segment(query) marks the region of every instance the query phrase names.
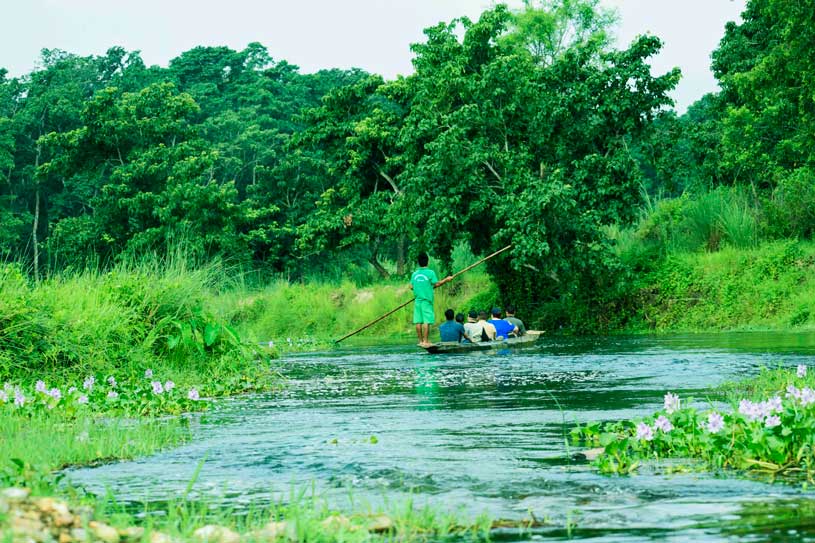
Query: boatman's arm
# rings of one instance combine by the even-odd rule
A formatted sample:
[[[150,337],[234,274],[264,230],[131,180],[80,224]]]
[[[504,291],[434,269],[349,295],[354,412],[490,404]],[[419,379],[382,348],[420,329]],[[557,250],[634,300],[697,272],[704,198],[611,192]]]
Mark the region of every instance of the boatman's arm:
[[[448,276],[439,281],[434,284],[434,288],[441,286],[443,284],[448,282],[452,280],[452,276]]]

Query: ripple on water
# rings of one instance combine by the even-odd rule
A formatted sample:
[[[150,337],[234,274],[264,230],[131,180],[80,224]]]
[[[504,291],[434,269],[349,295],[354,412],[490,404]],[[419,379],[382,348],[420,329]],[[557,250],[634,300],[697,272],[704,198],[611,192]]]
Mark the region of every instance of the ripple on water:
[[[706,389],[724,380],[741,377],[772,361],[782,360],[791,365],[813,361],[815,342],[794,341],[799,350],[789,348],[787,335],[774,348],[770,339],[754,340],[741,336],[748,348],[732,338],[624,338],[550,341],[539,348],[507,355],[483,354],[435,357],[405,349],[301,354],[281,361],[281,370],[290,380],[286,391],[223,401],[193,427],[195,439],[183,447],[140,460],[70,472],[70,479],[98,492],[109,487],[121,501],[163,500],[185,489],[201,459],[206,459],[195,487],[197,495],[217,496],[239,510],[254,501],[286,499],[292,488],[313,488],[341,508],[353,503],[392,504],[406,498],[461,509],[472,516],[487,510],[495,517],[524,518],[531,512],[554,523],[541,534],[551,537],[577,536],[589,540],[741,540],[748,536],[736,529],[738,523],[760,526],[761,513],[771,515],[779,503],[777,518],[788,518],[795,509],[815,510],[808,494],[795,487],[703,474],[664,475],[649,469],[633,477],[603,477],[584,462],[573,461],[565,438],[576,422],[639,417],[660,407],[666,390],[704,398]],[[774,523],[763,532],[790,538],[789,530]],[[801,521],[793,538],[804,540],[814,532]],[[576,522],[577,531],[562,531]]]

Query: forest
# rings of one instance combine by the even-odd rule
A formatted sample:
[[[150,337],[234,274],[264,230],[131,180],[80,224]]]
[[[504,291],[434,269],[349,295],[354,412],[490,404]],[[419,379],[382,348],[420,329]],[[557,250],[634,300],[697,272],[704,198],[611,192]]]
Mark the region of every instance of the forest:
[[[62,50],[43,50],[39,68],[19,78],[0,73],[0,255],[34,280],[74,270],[108,270],[120,262],[179,249],[198,263],[218,258],[246,270],[297,281],[363,264],[381,279],[404,276],[413,256],[425,249],[448,268],[458,247],[482,256],[511,243],[514,249],[488,267],[501,301],[512,300],[526,313],[551,324],[594,330],[624,325],[645,296],[641,280],[677,252],[715,253],[725,248],[753,248],[780,240],[809,240],[815,229],[815,69],[810,51],[815,35],[812,1],[750,0],[741,22],[727,24],[711,65],[721,88],[677,114],[669,94],[682,76],[678,69],[653,75],[649,61],[661,48],[660,38],[646,34],[619,48],[610,37],[616,16],[594,0],[530,2],[517,11],[498,4],[475,21],[463,18],[426,28],[424,42],[412,45],[414,73],[390,81],[361,70],[328,69],[307,75],[284,60],[272,59],[263,44],[253,43],[240,52],[224,47],[196,47],[174,58],[167,67],[146,66],[138,52],[113,46],[102,56],[79,56]]]

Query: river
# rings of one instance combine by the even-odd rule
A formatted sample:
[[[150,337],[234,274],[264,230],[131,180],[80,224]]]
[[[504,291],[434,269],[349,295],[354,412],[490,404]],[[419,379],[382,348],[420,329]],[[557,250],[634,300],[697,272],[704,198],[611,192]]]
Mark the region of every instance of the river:
[[[495,535],[500,540],[574,539],[592,541],[815,541],[815,494],[799,485],[767,482],[720,473],[668,473],[664,466],[649,467],[632,476],[603,476],[586,462],[573,459],[575,448],[567,442],[568,432],[578,422],[640,417],[660,408],[667,390],[706,405],[716,384],[755,374],[762,365],[814,364],[815,334],[744,333],[682,336],[543,339],[537,346],[511,352],[432,356],[407,346],[365,347],[288,356],[279,363],[289,385],[283,392],[220,401],[211,412],[193,418],[193,440],[187,445],[143,459],[71,471],[68,479],[98,493],[108,490],[122,502],[142,502],[178,496],[189,483],[200,461],[205,460],[192,494],[223,502],[236,509],[287,498],[293,489],[310,489],[341,510],[386,506],[412,499],[415,504],[455,510],[467,518],[486,512],[493,518],[522,519],[532,514],[550,524],[519,537],[511,529]]]

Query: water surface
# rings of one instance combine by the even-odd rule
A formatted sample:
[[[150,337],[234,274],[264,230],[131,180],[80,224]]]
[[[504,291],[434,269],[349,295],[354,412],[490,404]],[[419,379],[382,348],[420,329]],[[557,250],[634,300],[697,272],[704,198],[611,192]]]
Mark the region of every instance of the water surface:
[[[509,352],[435,356],[416,351],[415,347],[358,348],[290,356],[279,363],[290,384],[284,392],[227,400],[195,421],[190,445],[135,461],[73,471],[69,479],[98,492],[108,489],[121,500],[138,502],[176,497],[188,485],[200,460],[206,459],[193,491],[198,495],[223,500],[238,509],[254,503],[285,499],[293,488],[312,488],[339,509],[386,506],[411,498],[417,503],[458,510],[467,517],[487,511],[494,518],[547,518],[552,526],[519,539],[564,538],[604,541],[791,541],[815,540],[815,504],[812,493],[797,485],[770,484],[723,474],[667,474],[649,469],[629,477],[604,477],[586,463],[572,459],[575,451],[566,441],[569,430],[580,422],[638,417],[658,409],[667,390],[700,402],[715,401],[709,391],[717,384],[756,373],[762,365],[814,363],[815,334],[747,333],[643,338],[546,339],[534,347]],[[497,537],[519,540],[512,530]]]

